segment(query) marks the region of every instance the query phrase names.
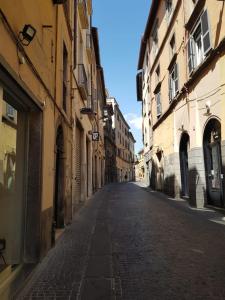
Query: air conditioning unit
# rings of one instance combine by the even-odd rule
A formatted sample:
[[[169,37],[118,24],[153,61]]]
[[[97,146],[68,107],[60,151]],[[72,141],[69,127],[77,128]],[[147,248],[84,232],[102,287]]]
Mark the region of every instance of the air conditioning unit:
[[[53,4],[63,4],[68,0],[53,0]]]

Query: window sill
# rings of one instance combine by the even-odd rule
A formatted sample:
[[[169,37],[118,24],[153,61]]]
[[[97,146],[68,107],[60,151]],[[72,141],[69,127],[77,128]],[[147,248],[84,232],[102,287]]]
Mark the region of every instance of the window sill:
[[[185,25],[186,30],[191,31],[191,30],[195,23],[197,18],[198,18],[205,4],[205,1],[207,0],[199,0],[196,4],[188,20]]]

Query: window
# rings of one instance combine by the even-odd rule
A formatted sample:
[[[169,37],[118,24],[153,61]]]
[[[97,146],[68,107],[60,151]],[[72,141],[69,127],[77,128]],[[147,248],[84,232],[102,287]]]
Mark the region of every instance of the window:
[[[171,69],[169,75],[169,101],[173,101],[172,100],[176,95],[178,91],[178,65],[176,62]]]
[[[173,8],[172,4],[172,0],[166,0],[166,4],[165,2],[166,6],[166,17],[168,22],[169,22],[171,17]]]
[[[175,53],[176,53],[175,40],[175,35],[174,33],[170,41],[170,58],[172,59]]]
[[[157,117],[159,118],[162,112],[161,103],[161,92],[160,91],[154,96],[156,97],[156,101],[157,113]]]
[[[65,44],[63,44],[63,108],[66,113],[67,103],[66,104],[67,97],[67,79],[68,59],[68,55],[67,50]]]
[[[158,21],[157,19],[153,27],[152,34],[152,43],[153,55],[156,56],[158,49]]]
[[[149,54],[147,52],[146,57],[146,67],[148,67],[149,63]]]
[[[205,10],[201,16],[190,36],[188,43],[188,50],[187,48],[188,56],[188,64],[189,74],[203,61],[209,52],[211,48],[210,36],[209,27],[208,17],[207,10]]]
[[[155,73],[156,79],[156,84],[158,84],[160,80],[160,67],[158,64],[158,68],[157,66]]]

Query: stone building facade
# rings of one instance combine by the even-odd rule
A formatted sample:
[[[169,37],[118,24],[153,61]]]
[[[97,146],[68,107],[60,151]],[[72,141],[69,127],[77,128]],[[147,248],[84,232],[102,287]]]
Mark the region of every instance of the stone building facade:
[[[103,69],[101,68],[97,29],[92,27],[92,1],[55,0],[41,1],[12,1],[0,0],[0,170],[0,242],[4,259],[0,257],[0,273],[5,272],[1,278],[6,278],[6,283],[10,284],[9,276],[15,277],[15,273],[20,271],[23,265],[36,263],[45,256],[49,249],[53,246],[62,230],[70,223],[77,210],[96,190],[104,185],[105,163],[104,132],[103,112],[106,100]]]
[[[224,2],[207,0],[201,1],[189,1],[169,0],[167,1],[152,1],[150,12],[141,44],[138,65],[137,86],[138,100],[142,101],[145,168],[145,177],[150,186],[158,190],[164,191],[168,194],[177,197],[181,196],[189,199],[190,203],[198,207],[209,205],[225,207],[224,192],[224,121],[224,98],[225,22]]]
[[[130,128],[123,115],[115,98],[111,97],[107,97],[107,104],[113,106],[112,126],[115,135],[116,155],[116,181],[119,182],[131,181],[134,180],[134,147],[135,141],[130,131]]]

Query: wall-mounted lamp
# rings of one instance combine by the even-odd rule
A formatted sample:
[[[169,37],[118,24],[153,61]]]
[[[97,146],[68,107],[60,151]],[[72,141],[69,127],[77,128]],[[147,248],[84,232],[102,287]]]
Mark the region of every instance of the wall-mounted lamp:
[[[83,114],[91,116],[95,116],[96,114],[91,108],[85,107],[81,109],[80,108],[80,113]]]
[[[206,114],[209,115],[210,115],[210,111],[211,103],[210,101],[207,101],[205,105],[206,109]]]
[[[24,28],[23,29],[20,33],[19,38],[20,42],[25,46],[28,46],[35,36],[36,34],[36,30],[33,26],[29,24],[25,24]]]
[[[103,112],[103,114],[104,118],[108,118],[109,114],[108,112],[108,108],[106,107],[104,107]]]
[[[184,131],[184,124],[182,122],[181,127],[177,128],[179,129],[177,130]]]

